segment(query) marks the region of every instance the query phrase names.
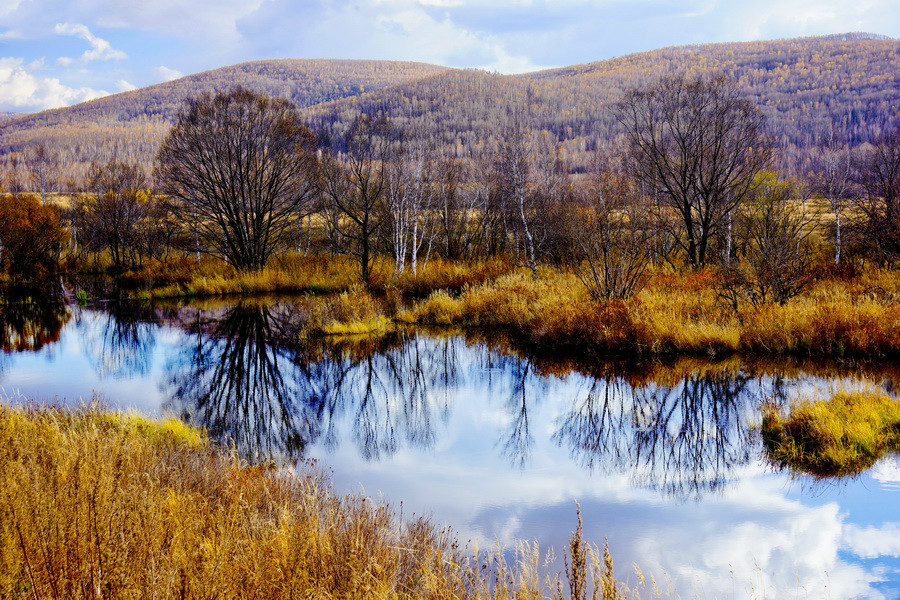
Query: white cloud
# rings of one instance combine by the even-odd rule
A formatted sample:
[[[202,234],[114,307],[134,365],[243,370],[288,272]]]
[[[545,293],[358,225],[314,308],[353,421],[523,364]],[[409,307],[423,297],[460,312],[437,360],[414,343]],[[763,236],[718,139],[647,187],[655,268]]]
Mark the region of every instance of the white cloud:
[[[861,527],[851,524],[846,526],[843,533],[843,547],[863,558],[875,558],[883,556],[900,557],[900,522],[884,523],[881,527]]]
[[[131,91],[138,87],[123,79],[119,79],[116,83],[117,88],[122,92]]]
[[[128,58],[125,52],[113,48],[109,42],[92,34],[86,25],[75,23],[59,23],[54,27],[54,32],[59,35],[73,35],[82,38],[90,44],[91,49],[84,52],[77,60],[78,61],[84,63],[90,62],[96,60],[120,60]],[[61,57],[57,59],[57,63],[62,66],[68,66],[77,61],[68,57]]]
[[[160,66],[154,68],[153,73],[156,78],[161,81],[170,81],[182,77],[183,73],[175,69],[170,68],[161,64]]]
[[[41,110],[60,107],[108,95],[106,91],[93,89],[86,87],[74,88],[63,85],[58,78],[37,77],[34,72],[40,63],[25,64],[21,58],[0,58],[0,110]]]

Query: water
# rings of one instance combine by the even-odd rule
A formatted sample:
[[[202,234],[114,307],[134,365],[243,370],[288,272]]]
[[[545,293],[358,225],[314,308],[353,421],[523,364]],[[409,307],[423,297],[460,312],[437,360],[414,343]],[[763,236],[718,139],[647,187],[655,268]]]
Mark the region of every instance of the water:
[[[246,458],[314,458],[333,473],[334,487],[341,493],[361,492],[387,500],[408,516],[422,513],[453,527],[461,539],[483,546],[534,540],[561,551],[575,523],[575,500],[581,504],[587,538],[601,544],[606,536],[623,579],[634,562],[685,597],[732,597],[871,598],[900,596],[900,460],[890,455],[858,478],[821,482],[777,472],[767,465],[757,431],[760,403],[826,395],[840,389],[877,387],[891,391],[897,374],[892,368],[687,361],[674,365],[571,365],[560,358],[534,357],[485,332],[456,335],[410,329],[380,340],[299,340],[312,299],[285,302],[159,307],[114,304],[91,308],[8,305],[0,309],[0,331],[5,352],[0,359],[0,385],[7,393],[71,406],[99,395],[108,405],[135,409],[151,415],[172,414],[206,427],[214,437],[232,439]]]

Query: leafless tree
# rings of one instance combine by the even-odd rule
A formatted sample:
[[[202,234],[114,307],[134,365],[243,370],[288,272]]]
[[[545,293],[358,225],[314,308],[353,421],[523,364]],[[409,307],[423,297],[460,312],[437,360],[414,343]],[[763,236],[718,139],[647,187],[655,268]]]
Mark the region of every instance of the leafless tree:
[[[51,190],[55,177],[55,170],[58,165],[58,155],[44,144],[37,144],[31,148],[28,154],[28,160],[31,170],[31,175],[35,188],[40,191],[42,204],[46,204],[46,193]]]
[[[634,182],[622,174],[602,166],[596,172],[590,186],[583,192],[576,236],[577,244],[577,256],[573,263],[576,274],[594,299],[628,298],[643,286],[653,250],[652,240],[654,235],[650,214],[642,203]]]
[[[874,252],[879,260],[891,262],[900,257],[900,127],[877,138],[874,144],[861,149],[856,161],[855,177],[863,192],[856,204],[863,216],[859,229],[864,245]]]
[[[239,87],[232,92],[206,95],[188,101],[158,152],[156,176],[164,191],[179,203],[179,216],[186,225],[195,230],[206,250],[220,255],[239,270],[260,270],[277,250],[290,246],[296,238],[298,220],[309,210],[319,186],[315,135],[302,124],[298,111],[286,100],[269,98]]]
[[[387,188],[387,165],[390,149],[388,134],[391,125],[385,121],[360,118],[350,131],[348,142],[348,153],[341,159],[328,155],[324,156],[321,165],[321,170],[324,194],[324,209],[328,212],[341,249],[359,259],[362,279],[366,284],[370,283],[372,266],[377,248],[378,236],[383,220],[383,205]]]
[[[805,242],[813,229],[796,205],[801,199],[802,191],[788,182],[777,180],[773,174],[767,173],[760,177],[752,198],[745,203],[738,217],[741,241],[741,260],[720,270],[718,283],[721,297],[737,311],[742,300],[756,305],[772,302],[783,304],[800,293],[812,280],[810,250]]]
[[[392,162],[387,180],[386,207],[390,232],[390,239],[395,258],[394,273],[399,274],[405,270],[408,256],[411,270],[414,274],[418,272],[418,258],[425,245],[426,249],[426,262],[430,252],[435,225],[430,212],[432,197],[432,183],[428,172],[430,163],[422,146],[402,147]]]
[[[618,116],[627,134],[631,169],[661,205],[675,214],[672,223],[678,242],[691,266],[704,266],[710,258],[710,243],[718,231],[727,224],[729,216],[751,192],[756,174],[768,164],[771,152],[762,131],[763,119],[761,112],[748,101],[741,98],[736,83],[722,76],[711,79],[689,79],[682,75],[663,79],[649,87],[628,92],[618,108]]]
[[[88,193],[80,196],[76,209],[80,213],[73,223],[75,231],[81,230],[82,237],[95,251],[105,249],[109,251],[115,269],[138,266],[145,256],[159,255],[166,242],[162,234],[167,216],[165,209],[149,188],[149,183],[143,169],[137,165],[111,161],[104,164],[93,164],[88,176]]]
[[[519,242],[523,245],[528,266],[532,272],[533,277],[537,279],[537,252],[533,225],[534,217],[530,195],[529,168],[529,153],[528,142],[526,138],[525,107],[512,101],[505,133],[501,145],[498,168],[499,186],[500,195],[515,227],[513,229]]]
[[[812,155],[811,183],[813,190],[825,199],[834,216],[835,238],[835,249],[834,264],[839,265],[841,261],[843,252],[843,243],[842,230],[844,213],[846,209],[853,186],[853,168],[850,149],[846,142],[845,137],[835,130],[836,125],[832,126],[823,148]]]

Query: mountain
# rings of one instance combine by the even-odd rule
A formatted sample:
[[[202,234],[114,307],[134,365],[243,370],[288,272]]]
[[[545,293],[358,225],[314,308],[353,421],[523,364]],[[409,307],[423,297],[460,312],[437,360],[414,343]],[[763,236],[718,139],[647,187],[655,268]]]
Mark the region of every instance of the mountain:
[[[620,132],[612,108],[627,89],[644,86],[661,77],[685,71],[689,76],[723,73],[736,79],[745,97],[760,107],[767,117],[768,130],[782,147],[815,147],[831,136],[834,124],[854,143],[859,143],[900,122],[900,41],[862,34],[766,41],[673,47],[590,63],[513,76],[501,76],[475,71],[452,71],[384,88],[376,92],[310,107],[306,112],[312,127],[329,140],[339,140],[356,113],[385,114],[438,145],[463,144],[467,151],[492,144],[491,138],[499,134],[507,107],[514,102],[526,106],[532,130],[550,132],[575,152],[591,147],[596,141],[608,139]]]
[[[15,115],[7,121],[0,119],[0,153],[19,151],[29,144],[44,143],[57,149],[63,163],[84,165],[93,160],[106,160],[112,157],[146,163],[151,160],[176,113],[187,98],[241,86],[266,94],[287,98],[301,107],[362,94],[449,70],[445,67],[416,62],[349,60],[280,59],[248,62],[204,72],[135,90],[112,95],[72,106],[25,115]]]
[[[512,107],[520,107],[525,127],[561,140],[568,159],[584,163],[587,151],[620,131],[611,109],[626,89],[649,84],[660,77],[682,72],[697,76],[723,72],[737,80],[744,94],[766,114],[769,131],[783,149],[813,148],[831,137],[835,126],[854,143],[865,141],[884,129],[900,123],[900,40],[855,33],[818,37],[672,47],[595,62],[511,76],[423,64],[382,61],[295,60],[256,61],[215,70],[65,108],[25,116],[0,124],[0,153],[22,150],[26,145],[42,141],[54,147],[75,178],[88,162],[116,157],[149,165],[173,115],[186,97],[240,85],[293,100],[325,143],[338,147],[351,122],[360,114],[384,115],[413,135],[459,156],[477,155],[495,148]]]

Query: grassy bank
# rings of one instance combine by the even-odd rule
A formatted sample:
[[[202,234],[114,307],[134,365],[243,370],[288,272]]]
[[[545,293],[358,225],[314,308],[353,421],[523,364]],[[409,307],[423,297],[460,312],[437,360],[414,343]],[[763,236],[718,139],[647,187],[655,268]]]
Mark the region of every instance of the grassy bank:
[[[193,256],[183,256],[163,261],[148,260],[141,268],[116,275],[115,281],[133,297],[145,299],[167,299],[189,297],[209,297],[237,294],[308,293],[332,293],[344,291],[359,285],[358,264],[345,257],[308,256],[289,254],[274,258],[263,270],[256,272],[240,272],[219,259],[204,257],[198,262]],[[514,266],[506,259],[492,259],[480,261],[456,262],[434,259],[429,261],[414,274],[408,270],[400,274],[393,274],[393,263],[383,257],[375,261],[370,289],[379,292],[394,290],[413,296],[421,296],[438,289],[459,290],[466,286],[488,281],[512,270]],[[85,274],[108,276],[108,266],[102,262],[76,265],[71,270]]]
[[[629,300],[594,301],[574,274],[554,267],[541,267],[538,279],[508,261],[499,259],[463,263],[432,260],[417,273],[392,274],[392,263],[383,258],[377,261],[371,285],[364,289],[359,282],[355,263],[344,259],[289,255],[272,262],[265,270],[253,273],[238,273],[220,261],[205,259],[199,264],[187,257],[165,263],[148,262],[141,271],[124,274],[119,280],[133,296],[148,299],[221,296],[230,294],[299,293],[347,294],[343,308],[333,307],[334,318],[323,315],[320,332],[357,334],[390,329],[391,321],[421,325],[502,327],[526,343],[546,351],[575,350],[581,353],[657,356],[684,354],[720,355],[738,352],[766,355],[853,357],[900,356],[900,271],[872,268],[853,274],[823,272],[799,296],[786,303],[742,304],[738,310],[720,296],[715,270],[674,272],[660,269],[652,273],[645,288]],[[374,309],[366,294],[380,297]]]
[[[900,452],[900,402],[880,392],[864,393],[839,393],[826,401],[808,402],[792,407],[786,416],[773,406],[767,406],[764,411],[762,429],[763,439],[771,461],[781,467],[811,474],[817,477],[827,477],[858,474],[870,467],[887,452]]]
[[[563,580],[547,581],[540,575],[538,550],[532,546],[521,547],[516,560],[509,565],[500,553],[479,553],[461,548],[449,533],[423,520],[402,523],[388,508],[361,497],[338,497],[314,469],[305,465],[292,472],[264,465],[250,466],[211,444],[202,434],[175,421],[153,422],[141,417],[84,410],[73,412],[0,407],[0,468],[5,478],[0,494],[0,593],[5,598],[312,598],[495,599],[583,598],[596,584],[603,598],[625,598],[628,590],[613,579],[610,555],[580,539],[580,528],[573,534],[568,561],[570,568]]]
[[[712,272],[681,274],[657,273],[640,293],[628,301],[594,302],[574,276],[547,268],[537,280],[522,272],[508,274],[480,285],[465,288],[458,296],[439,290],[400,314],[399,319],[407,323],[476,326],[498,326],[508,328],[526,341],[549,350],[561,349],[653,355],[688,353],[719,354],[736,352],[834,356],[879,356],[900,354],[900,307],[893,300],[900,296],[900,274],[890,271],[872,270],[854,279],[826,278],[815,283],[801,296],[783,305],[773,303],[733,310],[719,299]]]

